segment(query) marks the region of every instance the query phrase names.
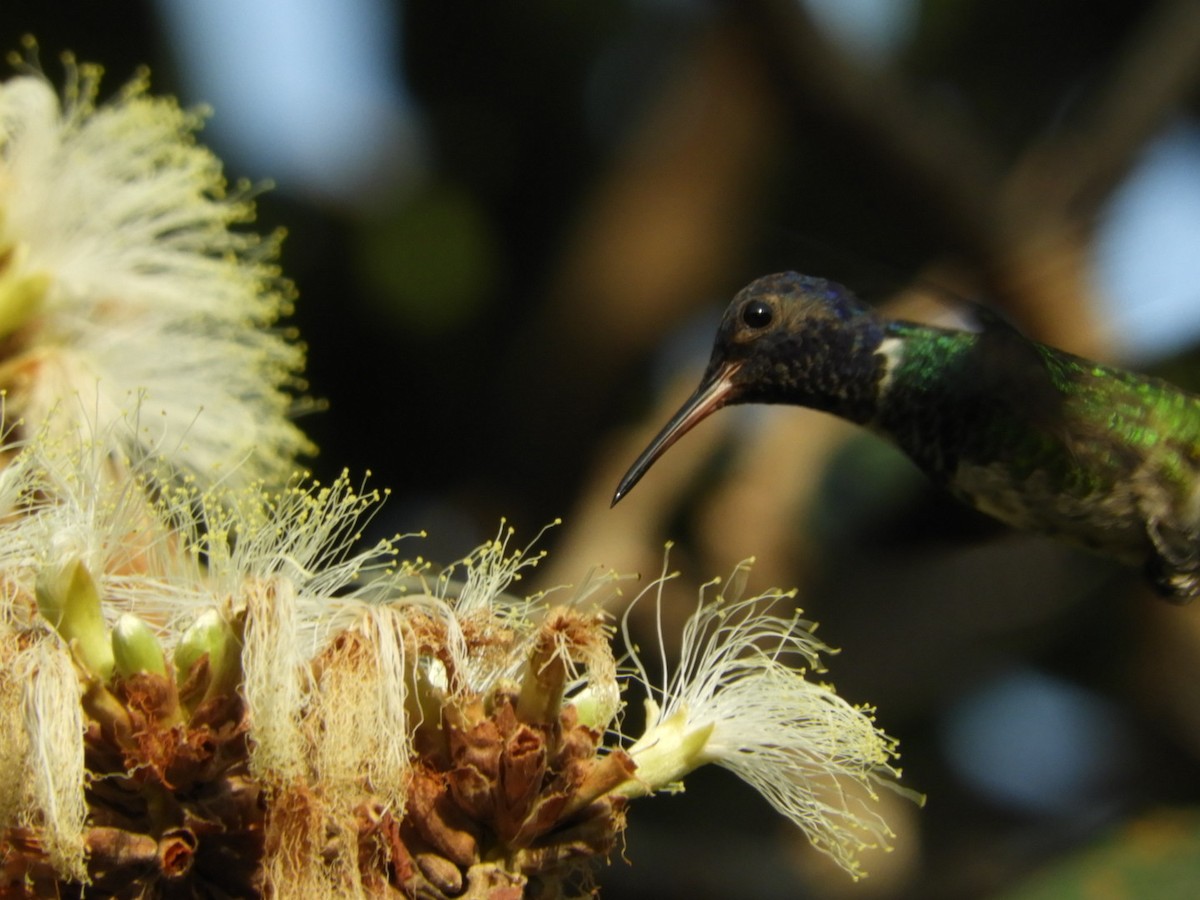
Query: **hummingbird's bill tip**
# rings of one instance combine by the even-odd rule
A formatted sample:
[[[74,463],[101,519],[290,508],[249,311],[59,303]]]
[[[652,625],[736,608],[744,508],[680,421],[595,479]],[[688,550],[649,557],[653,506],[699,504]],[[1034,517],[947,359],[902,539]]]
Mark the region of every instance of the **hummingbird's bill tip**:
[[[635,466],[621,479],[613,495],[612,500],[610,505],[610,509],[616,506],[629,492],[640,478],[643,470],[638,472],[639,467]]]
[[[614,507],[641,479],[654,462],[685,433],[701,420],[726,403],[734,389],[732,377],[738,370],[739,365],[727,365],[715,374],[705,379],[691,396],[638,457],[617,486],[610,508]]]

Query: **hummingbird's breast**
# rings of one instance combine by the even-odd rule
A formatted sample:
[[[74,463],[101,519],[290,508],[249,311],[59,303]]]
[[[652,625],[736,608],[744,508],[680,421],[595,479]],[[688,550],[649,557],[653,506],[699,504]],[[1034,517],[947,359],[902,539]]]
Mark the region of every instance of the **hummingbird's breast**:
[[[1003,462],[980,464],[961,462],[948,484],[952,492],[973,507],[1015,528],[1055,536],[1091,550],[1099,551],[1125,562],[1135,564],[1144,561],[1152,546],[1145,529],[1149,507],[1167,508],[1166,498],[1153,498],[1153,491],[1138,480],[1116,482],[1109,487],[1064,491],[1061,482],[1050,470],[1036,468],[1016,477],[1012,467]]]

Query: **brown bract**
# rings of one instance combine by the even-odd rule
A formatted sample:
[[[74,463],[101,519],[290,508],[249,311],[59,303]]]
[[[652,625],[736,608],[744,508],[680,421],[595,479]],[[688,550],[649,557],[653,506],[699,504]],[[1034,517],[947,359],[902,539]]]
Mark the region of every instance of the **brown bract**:
[[[624,799],[601,794],[632,775],[634,764],[622,750],[597,756],[602,734],[578,723],[573,707],[566,706],[553,722],[529,723],[518,720],[516,693],[495,694],[489,705],[477,700],[447,708],[443,723],[450,751],[449,765],[438,765],[437,760],[420,760],[414,770],[407,813],[400,825],[393,867],[399,886],[411,897],[504,897],[510,887],[519,896],[569,896],[568,884],[586,882],[592,860],[609,854],[624,826]]]
[[[263,807],[258,786],[248,776],[245,707],[236,697],[219,697],[201,705],[187,722],[181,721],[173,679],[143,672],[106,687],[94,684],[85,692],[84,702],[89,714],[85,736],[87,766],[93,777],[86,789],[90,823],[84,836],[90,889],[117,898],[151,896],[206,896],[218,892],[237,894],[255,881],[262,852]],[[60,893],[63,887],[34,832],[23,829],[0,831],[0,896],[39,897]]]

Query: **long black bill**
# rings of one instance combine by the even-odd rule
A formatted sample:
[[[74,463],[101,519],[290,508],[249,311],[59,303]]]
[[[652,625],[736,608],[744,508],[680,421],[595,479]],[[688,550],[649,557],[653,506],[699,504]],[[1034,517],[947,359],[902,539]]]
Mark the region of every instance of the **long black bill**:
[[[736,363],[726,363],[707,376],[692,395],[682,406],[636,460],[619,483],[612,501],[613,507],[635,486],[657,459],[698,422],[728,403],[734,388],[733,377],[741,366]]]

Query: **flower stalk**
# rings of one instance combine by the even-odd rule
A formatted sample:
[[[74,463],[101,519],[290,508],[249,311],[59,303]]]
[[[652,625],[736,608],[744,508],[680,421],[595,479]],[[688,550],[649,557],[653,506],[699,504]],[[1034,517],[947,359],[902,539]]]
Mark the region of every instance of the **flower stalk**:
[[[680,785],[684,777],[711,760],[708,747],[716,723],[709,722],[697,726],[689,723],[686,711],[682,709],[665,719],[661,717],[655,701],[647,699],[646,704],[647,720],[657,723],[626,750],[636,765],[636,777],[626,782],[617,789],[620,795],[632,798],[645,796]]]

